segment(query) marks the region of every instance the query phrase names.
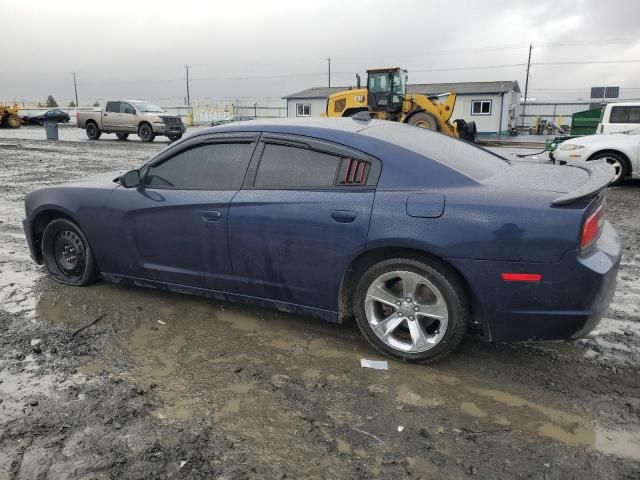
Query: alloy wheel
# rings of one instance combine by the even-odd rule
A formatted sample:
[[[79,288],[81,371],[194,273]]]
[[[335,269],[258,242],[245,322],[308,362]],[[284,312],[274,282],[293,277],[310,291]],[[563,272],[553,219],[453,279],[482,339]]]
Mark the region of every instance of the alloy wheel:
[[[445,335],[449,321],[449,311],[443,294],[429,279],[417,273],[406,271],[392,271],[381,275],[370,284],[365,296],[365,314],[368,322],[375,335],[387,345],[394,349],[407,353],[421,353],[435,347]]]

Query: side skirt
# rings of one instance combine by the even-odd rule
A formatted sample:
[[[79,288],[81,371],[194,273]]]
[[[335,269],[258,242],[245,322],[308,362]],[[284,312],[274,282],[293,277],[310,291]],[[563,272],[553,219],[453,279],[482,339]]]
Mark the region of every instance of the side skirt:
[[[341,323],[338,312],[306,306],[244,295],[230,293],[176,284],[106,273],[101,273],[100,277],[106,281],[111,283],[136,286],[159,289],[172,292],[200,296],[224,301],[247,304],[276,310],[288,313],[304,315],[333,323]]]

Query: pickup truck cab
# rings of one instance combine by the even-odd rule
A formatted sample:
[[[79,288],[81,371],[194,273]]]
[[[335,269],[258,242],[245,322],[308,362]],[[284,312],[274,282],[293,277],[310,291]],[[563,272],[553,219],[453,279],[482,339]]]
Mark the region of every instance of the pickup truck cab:
[[[607,104],[604,109],[600,123],[598,125],[596,134],[608,134],[623,133],[640,127],[640,102],[618,102]]]
[[[138,135],[143,142],[152,142],[158,134],[166,136],[172,141],[180,139],[187,129],[183,123],[180,116],[167,114],[162,108],[149,102],[137,100],[109,100],[101,111],[80,111],[76,112],[78,128],[86,129],[88,139],[97,140],[104,133],[115,133],[120,140],[126,140],[131,133]]]

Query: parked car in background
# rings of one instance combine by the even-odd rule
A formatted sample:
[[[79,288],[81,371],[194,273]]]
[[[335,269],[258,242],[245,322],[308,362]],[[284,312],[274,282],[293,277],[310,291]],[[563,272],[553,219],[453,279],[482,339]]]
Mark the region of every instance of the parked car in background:
[[[93,140],[98,140],[103,133],[115,133],[120,140],[126,140],[131,133],[137,134],[143,142],[152,142],[158,134],[166,136],[172,141],[179,140],[186,131],[186,127],[183,123],[180,116],[168,114],[164,109],[149,102],[138,100],[111,100],[106,103],[104,109],[88,111],[79,110],[76,114],[78,127],[86,130],[87,137]]]
[[[603,160],[614,167],[615,173],[612,183],[618,184],[628,177],[640,175],[640,127],[628,132],[604,135],[594,135],[572,138],[564,141],[553,153],[553,157],[556,163],[571,165],[584,165],[586,161]]]
[[[70,117],[67,113],[60,110],[50,110],[41,115],[31,116],[26,116],[22,117],[24,123],[30,124],[43,125],[45,121],[54,121],[60,123],[67,123],[70,121]]]
[[[254,120],[256,118],[252,116],[237,115],[228,119],[226,119],[214,120],[211,124],[212,126],[216,126],[235,122],[244,121]]]
[[[569,340],[583,337],[597,325],[613,297],[621,253],[619,237],[605,218],[604,199],[613,168],[605,164],[567,168],[537,164],[515,164],[474,145],[431,131],[388,121],[325,118],[303,121],[286,119],[235,123],[203,130],[170,146],[139,167],[116,177],[116,173],[37,190],[26,195],[24,229],[33,258],[61,283],[84,286],[99,277],[116,282],[150,286],[273,307],[337,322],[353,314],[365,338],[383,354],[406,361],[427,362],[441,358],[458,346],[470,323],[481,326],[488,340]]]
[[[618,102],[605,105],[600,123],[598,125],[596,133],[602,134],[623,133],[640,127],[640,102]]]

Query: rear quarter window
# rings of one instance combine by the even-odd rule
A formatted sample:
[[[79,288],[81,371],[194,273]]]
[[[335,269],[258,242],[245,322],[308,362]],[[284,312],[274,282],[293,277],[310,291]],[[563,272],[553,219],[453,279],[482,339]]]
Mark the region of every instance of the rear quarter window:
[[[508,161],[498,155],[483,149],[470,143],[452,138],[445,135],[416,127],[389,122],[389,125],[379,125],[365,129],[361,133],[386,141],[436,161],[476,180],[482,180],[493,176],[503,171],[510,166]]]

